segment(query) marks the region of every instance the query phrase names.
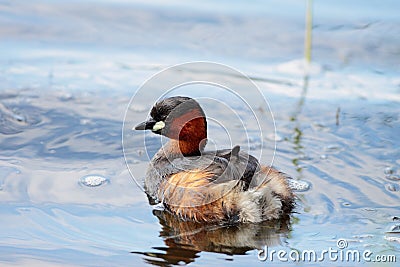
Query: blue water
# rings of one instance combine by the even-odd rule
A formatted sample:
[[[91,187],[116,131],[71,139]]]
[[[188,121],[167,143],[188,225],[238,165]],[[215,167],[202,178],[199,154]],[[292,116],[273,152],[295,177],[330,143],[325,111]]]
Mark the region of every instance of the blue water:
[[[138,266],[186,264],[193,266],[261,266],[280,262],[260,262],[253,243],[269,245],[271,249],[321,250],[336,246],[337,238],[347,239],[349,249],[370,250],[375,254],[395,255],[400,262],[400,235],[396,229],[399,224],[400,176],[400,22],[398,1],[314,1],[312,63],[308,68],[309,78],[305,80],[303,58],[305,15],[305,1],[225,1],[145,2],[121,1],[33,1],[4,1],[0,3],[0,147],[0,265],[83,266]],[[153,210],[144,194],[132,178],[126,165],[122,149],[122,129],[125,112],[132,96],[146,80],[166,67],[189,61],[206,61],[222,63],[237,69],[252,78],[268,101],[275,120],[277,141],[274,165],[295,178],[309,182],[312,188],[298,194],[298,206],[289,223],[251,225],[234,228],[208,228],[202,225],[183,224]],[[146,147],[133,136],[129,161],[131,170],[140,185],[148,162],[146,152],[153,153],[160,147],[157,139],[150,137]],[[251,135],[249,149],[255,156],[265,149],[262,160],[267,163],[273,153],[271,133],[264,133],[263,138]],[[146,117],[156,91],[151,91],[131,110],[137,120]],[[198,73],[184,68],[182,76],[213,75],[240,85],[242,80],[227,73],[212,73],[211,69]],[[220,146],[229,144],[218,125],[210,123],[210,137]],[[89,174],[106,178],[108,182],[96,187],[87,187],[80,181]],[[225,122],[232,121],[230,114],[217,108],[207,112]],[[235,143],[246,142],[238,131],[231,134]],[[257,131],[254,122],[246,121],[250,133]],[[260,114],[269,108],[262,106],[257,110]],[[350,261],[338,265],[356,265]],[[157,90],[163,91],[161,82]]]

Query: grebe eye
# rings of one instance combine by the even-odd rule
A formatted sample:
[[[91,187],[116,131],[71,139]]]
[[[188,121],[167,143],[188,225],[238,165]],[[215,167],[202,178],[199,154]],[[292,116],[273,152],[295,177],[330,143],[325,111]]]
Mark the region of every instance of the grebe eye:
[[[162,129],[165,127],[165,123],[163,121],[159,121],[155,123],[152,129],[152,131],[156,132],[157,131],[161,130]]]

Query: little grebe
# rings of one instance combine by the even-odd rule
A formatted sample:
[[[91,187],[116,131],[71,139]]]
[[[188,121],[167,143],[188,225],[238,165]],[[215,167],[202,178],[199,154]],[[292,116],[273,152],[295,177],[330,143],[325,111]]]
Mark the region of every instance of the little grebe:
[[[288,184],[288,176],[270,167],[260,165],[256,158],[240,150],[239,146],[229,149],[205,152],[204,148],[207,140],[207,123],[204,111],[193,98],[177,96],[164,99],[155,104],[150,113],[151,119],[136,126],[135,130],[150,130],[154,133],[170,138],[169,142],[162,147],[154,156],[149,165],[145,180],[145,189],[148,196],[156,202],[162,203],[166,210],[185,220],[220,223],[259,222],[266,220],[277,219],[291,212],[294,205],[294,196]]]

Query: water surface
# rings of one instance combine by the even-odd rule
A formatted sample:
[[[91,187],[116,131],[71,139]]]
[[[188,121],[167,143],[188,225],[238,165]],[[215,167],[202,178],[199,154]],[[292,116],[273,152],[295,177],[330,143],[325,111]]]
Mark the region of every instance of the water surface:
[[[2,224],[0,232],[0,265],[31,265],[145,266],[189,263],[194,266],[260,266],[271,263],[258,261],[255,246],[268,245],[274,249],[321,250],[336,246],[337,238],[346,238],[351,249],[369,249],[376,254],[397,255],[398,262],[400,249],[399,234],[392,231],[399,224],[400,176],[400,92],[399,65],[400,59],[399,4],[395,1],[351,1],[314,1],[313,59],[306,82],[302,63],[305,6],[299,1],[275,1],[232,4],[224,1],[217,3],[174,2],[149,4],[123,1],[94,3],[37,1],[30,3],[19,1],[4,1],[0,6],[0,81],[0,213]],[[123,157],[121,139],[122,123],[126,108],[132,95],[144,81],[165,67],[191,60],[215,61],[233,66],[253,78],[271,105],[277,129],[277,149],[273,164],[295,178],[310,182],[311,188],[305,192],[299,192],[297,211],[290,220],[237,227],[215,227],[178,222],[150,206],[145,195],[131,178]],[[142,143],[132,143],[137,154],[131,162],[138,177],[143,179],[148,160]],[[263,148],[259,139],[251,139],[250,152],[255,155],[265,148],[264,162],[270,160],[272,135],[265,132]],[[89,174],[105,177],[108,181],[97,187],[87,187],[80,181]],[[134,111],[140,118],[145,117],[152,103],[149,96],[149,102],[136,106]],[[210,136],[224,145],[223,133],[216,127],[210,129]],[[152,154],[158,149],[159,143],[150,138],[148,148]],[[221,111],[220,120],[229,121],[229,116]],[[222,73],[223,79],[238,79]],[[188,70],[183,75],[196,75]]]

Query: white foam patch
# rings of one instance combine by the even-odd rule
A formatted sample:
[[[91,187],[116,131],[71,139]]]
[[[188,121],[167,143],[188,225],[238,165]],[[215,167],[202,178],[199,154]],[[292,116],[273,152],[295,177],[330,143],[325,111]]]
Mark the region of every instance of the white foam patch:
[[[89,175],[81,178],[80,181],[83,185],[90,187],[96,187],[104,184],[108,182],[108,179],[102,176],[98,175]]]
[[[309,190],[309,189],[311,186],[311,184],[309,182],[300,180],[288,179],[287,181],[290,189],[291,189],[298,192],[303,192]]]

